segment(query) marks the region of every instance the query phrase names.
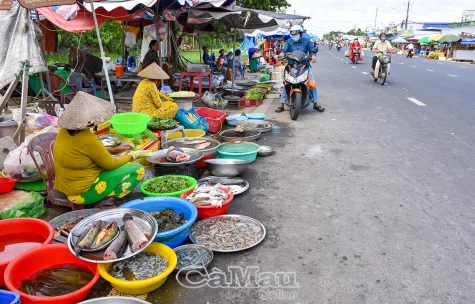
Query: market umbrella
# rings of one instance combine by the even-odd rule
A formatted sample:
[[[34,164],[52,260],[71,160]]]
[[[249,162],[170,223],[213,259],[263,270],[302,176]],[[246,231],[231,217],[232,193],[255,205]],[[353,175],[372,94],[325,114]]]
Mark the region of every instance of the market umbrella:
[[[428,38],[430,37],[424,37],[420,39],[419,38],[418,43],[425,44],[430,44],[433,42]]]
[[[399,37],[397,38],[392,40],[391,42],[397,44],[405,44],[410,43],[407,40],[401,37]]]
[[[444,36],[441,34],[436,34],[431,36],[430,35],[429,40],[432,42],[437,42]]]
[[[437,41],[440,43],[454,43],[460,41],[461,39],[460,37],[452,34],[449,34],[445,35],[440,39]]]

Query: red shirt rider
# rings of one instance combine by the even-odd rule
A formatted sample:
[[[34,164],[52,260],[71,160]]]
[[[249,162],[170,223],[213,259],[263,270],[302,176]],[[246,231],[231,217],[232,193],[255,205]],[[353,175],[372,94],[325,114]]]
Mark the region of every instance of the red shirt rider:
[[[355,41],[350,45],[350,50],[352,50],[356,47],[357,47],[361,48],[361,44],[359,43],[358,39],[353,40]]]

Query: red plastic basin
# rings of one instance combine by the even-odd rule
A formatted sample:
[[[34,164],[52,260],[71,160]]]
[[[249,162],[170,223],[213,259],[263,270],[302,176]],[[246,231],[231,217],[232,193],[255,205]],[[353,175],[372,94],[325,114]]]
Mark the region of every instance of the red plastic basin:
[[[206,165],[205,160],[208,160],[214,158],[215,153],[211,154],[205,155],[196,163],[197,168],[206,168]]]
[[[20,294],[21,304],[42,303],[71,304],[78,303],[85,299],[100,277],[96,264],[84,261],[77,258],[70,252],[66,244],[51,244],[34,248],[20,255],[9,264],[5,272],[5,285],[9,290]],[[94,275],[93,279],[84,287],[72,293],[66,295],[53,297],[38,297],[23,293],[17,289],[21,282],[35,273],[43,269],[58,267],[71,264],[85,267],[89,269]]]
[[[21,233],[31,233],[42,236],[46,239],[43,244],[50,244],[54,237],[54,230],[53,226],[49,223],[45,221],[37,219],[27,218],[19,218],[17,219],[9,219],[0,221],[0,238],[8,238],[9,235]],[[5,285],[4,280],[4,273],[10,261],[0,262],[0,286]],[[19,252],[20,255],[23,252]]]
[[[8,177],[0,177],[0,193],[7,193],[11,191],[14,187],[16,183],[16,180]]]
[[[233,200],[234,196],[234,194],[227,188],[223,187],[219,187],[220,189],[225,191],[229,194],[229,198],[225,201],[223,202],[222,207],[210,206],[196,206],[198,214],[198,219],[202,219],[214,216],[226,214],[227,211],[229,207],[229,203]],[[186,197],[190,195],[193,191],[194,190],[191,190],[182,194],[181,194],[180,198],[186,199]]]

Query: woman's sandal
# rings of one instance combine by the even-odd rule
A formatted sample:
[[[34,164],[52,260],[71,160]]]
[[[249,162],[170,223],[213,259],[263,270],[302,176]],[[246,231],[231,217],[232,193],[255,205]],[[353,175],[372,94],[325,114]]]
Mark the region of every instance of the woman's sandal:
[[[314,105],[313,108],[315,110],[321,113],[322,113],[326,110],[325,109],[324,107]]]
[[[274,111],[277,113],[281,113],[285,111],[284,107],[279,107]]]

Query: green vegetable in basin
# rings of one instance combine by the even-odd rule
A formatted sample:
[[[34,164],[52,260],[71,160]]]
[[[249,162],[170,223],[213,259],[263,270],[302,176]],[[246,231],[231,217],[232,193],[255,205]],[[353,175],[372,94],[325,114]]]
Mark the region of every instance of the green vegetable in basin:
[[[257,89],[252,89],[247,91],[246,90],[245,98],[251,100],[262,100],[264,97],[264,95],[261,90]]]
[[[162,193],[171,193],[180,191],[188,188],[192,185],[189,181],[183,178],[174,176],[173,175],[169,175],[162,178],[156,179],[152,181],[146,185],[145,190],[151,193],[161,194]]]
[[[267,74],[261,76],[259,81],[262,82],[266,82],[271,80],[271,76]]]
[[[148,128],[158,130],[168,130],[176,128],[178,126],[178,122],[173,119],[154,117],[148,124]]]

